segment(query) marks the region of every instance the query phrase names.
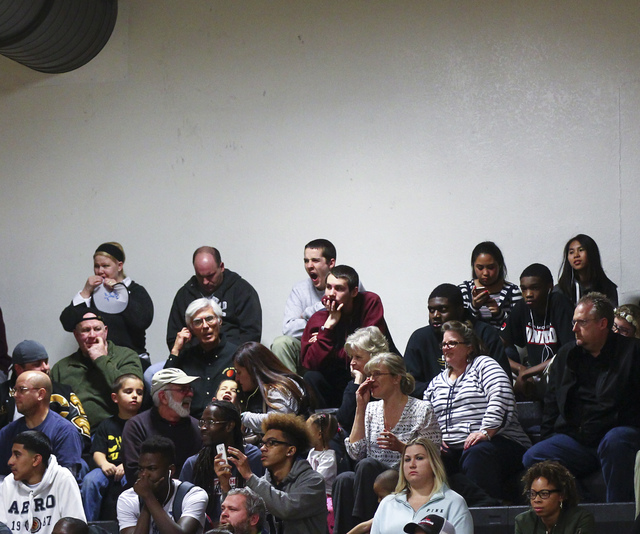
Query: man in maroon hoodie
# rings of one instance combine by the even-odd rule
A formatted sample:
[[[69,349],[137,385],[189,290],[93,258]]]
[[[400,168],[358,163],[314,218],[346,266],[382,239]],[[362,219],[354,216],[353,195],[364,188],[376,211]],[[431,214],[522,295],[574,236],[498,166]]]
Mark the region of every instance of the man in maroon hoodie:
[[[371,291],[359,292],[359,276],[353,268],[345,265],[332,267],[327,277],[323,303],[326,308],[315,313],[309,320],[303,334],[301,356],[304,367],[311,370],[304,375],[305,381],[316,393],[319,407],[340,407],[343,390],[350,379],[349,358],[344,349],[345,339],[358,328],[376,325],[387,338],[392,352],[397,352],[390,335],[384,316],[383,306],[379,296]]]

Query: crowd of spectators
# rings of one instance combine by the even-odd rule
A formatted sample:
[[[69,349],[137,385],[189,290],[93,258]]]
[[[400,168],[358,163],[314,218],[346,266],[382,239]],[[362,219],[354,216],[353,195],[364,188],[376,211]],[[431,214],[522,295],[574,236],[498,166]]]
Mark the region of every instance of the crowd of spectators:
[[[0,387],[0,474],[5,476],[0,491],[0,519],[11,531],[54,532],[81,530],[86,521],[115,520],[124,534],[229,532],[244,533],[319,533],[474,532],[469,506],[523,501],[517,489],[520,478],[531,511],[516,518],[517,532],[593,530],[593,518],[577,508],[576,479],[601,471],[607,502],[633,501],[633,471],[640,444],[640,309],[635,303],[618,306],[617,287],[605,274],[596,242],[582,233],[567,241],[557,286],[549,268],[536,262],[526,267],[516,283],[508,281],[505,260],[497,244],[483,241],[471,252],[471,278],[459,284],[438,284],[428,297],[428,324],[412,334],[403,356],[392,340],[380,296],[364,289],[355,268],[337,264],[336,248],[324,238],[311,241],[303,248],[307,278],[294,286],[285,308],[282,335],[269,347],[262,343],[262,311],[258,294],[243,277],[225,268],[217,248],[202,246],[193,253],[194,275],[177,291],[167,324],[168,356],[153,365],[146,350],[146,331],[153,319],[153,302],[144,288],[124,274],[125,251],[118,242],[102,243],[94,253],[93,273],[59,317],[64,329],[73,333],[79,349],[49,368],[49,356],[40,341],[24,340],[8,355],[2,324],[0,370],[8,375]],[[521,426],[517,406],[519,400],[543,405],[539,434]]]

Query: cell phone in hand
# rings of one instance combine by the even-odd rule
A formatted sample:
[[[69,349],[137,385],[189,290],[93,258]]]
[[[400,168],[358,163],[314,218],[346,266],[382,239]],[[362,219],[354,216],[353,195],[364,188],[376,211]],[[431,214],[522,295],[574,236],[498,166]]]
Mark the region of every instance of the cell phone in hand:
[[[217,454],[221,454],[223,459],[226,463],[228,463],[228,459],[226,450],[225,445],[221,443],[216,446],[216,450]]]

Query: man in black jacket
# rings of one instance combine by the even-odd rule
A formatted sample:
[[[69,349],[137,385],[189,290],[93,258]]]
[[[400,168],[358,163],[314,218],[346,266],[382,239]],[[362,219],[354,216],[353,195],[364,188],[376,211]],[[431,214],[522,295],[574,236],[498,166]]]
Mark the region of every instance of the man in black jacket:
[[[212,247],[204,246],[197,249],[192,256],[195,273],[177,293],[174,299],[167,326],[167,344],[170,351],[173,347],[177,333],[187,326],[185,320],[185,312],[191,302],[203,297],[216,302],[221,307],[223,314],[222,332],[230,343],[238,345],[248,341],[260,342],[262,331],[262,313],[258,294],[250,284],[236,273],[225,268],[218,250]]]
[[[545,439],[529,449],[523,458],[525,468],[544,460],[556,460],[566,466],[574,475],[579,476],[601,469],[607,488],[607,502],[624,502],[633,500],[633,471],[636,453],[640,447],[640,340],[614,334],[611,329],[614,317],[613,306],[604,294],[591,293],[580,299],[573,314],[573,329],[576,339],[562,347],[551,365],[543,415],[542,434]]]

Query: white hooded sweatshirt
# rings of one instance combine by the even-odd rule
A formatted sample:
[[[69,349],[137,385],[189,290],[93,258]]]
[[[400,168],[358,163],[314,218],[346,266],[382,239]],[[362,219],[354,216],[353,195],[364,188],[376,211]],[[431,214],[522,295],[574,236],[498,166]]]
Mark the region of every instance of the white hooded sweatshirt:
[[[21,481],[15,481],[13,473],[7,476],[0,487],[0,521],[4,523],[14,532],[30,532],[40,534],[50,534],[57,521],[63,517],[73,517],[86,521],[79,489],[74,477],[68,469],[59,465],[55,456],[51,455],[41,483],[30,486]]]

